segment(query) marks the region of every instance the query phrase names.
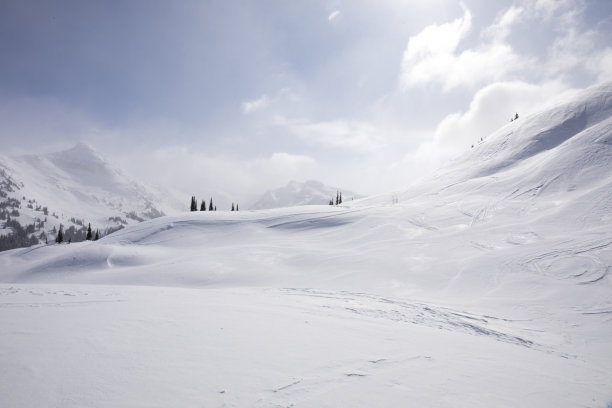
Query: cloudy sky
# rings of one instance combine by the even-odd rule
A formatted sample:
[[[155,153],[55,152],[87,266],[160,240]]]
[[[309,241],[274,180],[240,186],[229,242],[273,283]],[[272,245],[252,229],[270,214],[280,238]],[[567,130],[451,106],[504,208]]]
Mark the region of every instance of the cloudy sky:
[[[83,140],[136,176],[200,196],[224,194],[243,203],[290,180],[316,179],[367,195],[400,189],[447,159],[467,150],[474,141],[507,123],[515,112],[525,116],[553,97],[612,78],[612,2],[608,0],[395,0],[377,1],[355,0],[201,0],[57,1],[3,0],[0,4],[0,138],[3,153],[50,152]]]

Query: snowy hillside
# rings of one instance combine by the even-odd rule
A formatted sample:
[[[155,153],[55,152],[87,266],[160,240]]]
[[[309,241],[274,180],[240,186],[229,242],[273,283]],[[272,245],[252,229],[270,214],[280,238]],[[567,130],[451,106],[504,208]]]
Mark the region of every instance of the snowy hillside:
[[[442,407],[610,407],[612,403],[612,101],[612,84],[603,84],[536,114],[510,123],[428,179],[403,192],[344,202],[343,206],[307,206],[240,212],[196,212],[158,218],[128,227],[96,242],[40,246],[0,253],[0,315],[4,329],[0,337],[0,406],[48,406],[315,407],[429,406]]]
[[[253,210],[277,208],[304,205],[323,205],[328,204],[330,200],[335,199],[338,192],[342,192],[344,201],[361,198],[362,196],[353,192],[334,187],[326,186],[322,182],[314,180],[310,180],[305,182],[290,181],[287,186],[265,192],[263,196],[248,208]]]
[[[24,227],[32,225],[28,235],[44,242],[47,237],[50,242],[54,239],[60,224],[67,230],[83,233],[89,224],[103,233],[118,229],[126,225],[157,217],[167,213],[176,212],[180,207],[169,194],[141,184],[108,163],[100,154],[84,143],[80,143],[68,150],[46,155],[27,155],[16,157],[0,156],[0,205],[2,209],[1,218],[5,221],[9,218]],[[4,229],[0,231],[0,235],[10,235],[15,228],[7,227],[3,221]]]

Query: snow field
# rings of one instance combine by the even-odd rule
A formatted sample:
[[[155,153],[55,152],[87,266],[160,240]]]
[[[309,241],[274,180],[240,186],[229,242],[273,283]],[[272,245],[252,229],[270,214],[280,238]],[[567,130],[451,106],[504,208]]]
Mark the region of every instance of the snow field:
[[[258,406],[395,406],[399,405],[458,406],[577,406],[584,402],[584,393],[601,402],[605,398],[606,370],[576,356],[563,354],[548,346],[532,343],[515,332],[530,333],[530,322],[506,321],[493,317],[476,316],[428,305],[352,293],[291,289],[278,290],[248,289],[209,290],[126,286],[44,285],[2,286],[1,293],[4,334],[15,341],[3,343],[2,360],[9,363],[0,374],[3,406],[35,406],[44,401],[50,406]]]
[[[432,177],[401,192],[348,202],[341,206],[306,206],[259,211],[185,213],[136,224],[95,242],[32,247],[0,253],[0,365],[0,406],[114,407],[118,406],[249,407],[427,406],[444,407],[609,407],[612,402],[612,121],[612,85],[604,84],[540,113],[509,124]]]

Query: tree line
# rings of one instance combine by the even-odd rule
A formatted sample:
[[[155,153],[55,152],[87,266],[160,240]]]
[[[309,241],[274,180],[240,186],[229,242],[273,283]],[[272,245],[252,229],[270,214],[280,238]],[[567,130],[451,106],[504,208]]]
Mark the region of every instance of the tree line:
[[[60,224],[59,229],[56,236],[55,242],[59,244],[66,241],[70,244],[74,238],[76,242],[83,241],[82,236],[75,235],[70,229],[74,229],[73,226],[69,228],[68,233],[64,232],[62,223]],[[91,226],[89,222],[85,238],[85,240],[92,241],[98,241],[101,237],[99,230],[97,229],[94,236]]]
[[[338,191],[337,192],[335,200],[335,204],[333,198],[331,199],[330,200],[329,204],[330,206],[342,204],[342,193]]]
[[[197,200],[195,196],[192,196],[191,199],[190,211],[195,212],[193,211],[198,211],[198,207],[199,207],[199,211],[206,211],[207,207],[206,200],[202,200],[202,201],[199,206]],[[217,207],[213,203],[213,199],[211,196],[208,206],[208,211],[217,211]],[[231,210],[232,211],[239,211],[239,207],[238,203],[234,204],[232,201]]]

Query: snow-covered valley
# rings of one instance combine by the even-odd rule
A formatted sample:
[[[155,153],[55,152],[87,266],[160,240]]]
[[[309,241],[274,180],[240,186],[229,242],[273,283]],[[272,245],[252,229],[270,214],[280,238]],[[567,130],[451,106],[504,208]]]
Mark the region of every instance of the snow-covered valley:
[[[95,242],[37,246],[0,253],[0,364],[0,405],[27,407],[51,406],[314,407],[362,406],[511,407],[610,407],[612,399],[612,83],[590,89],[539,113],[508,124],[434,175],[405,190],[331,206],[325,205],[233,212],[195,212],[158,218],[133,225]]]

